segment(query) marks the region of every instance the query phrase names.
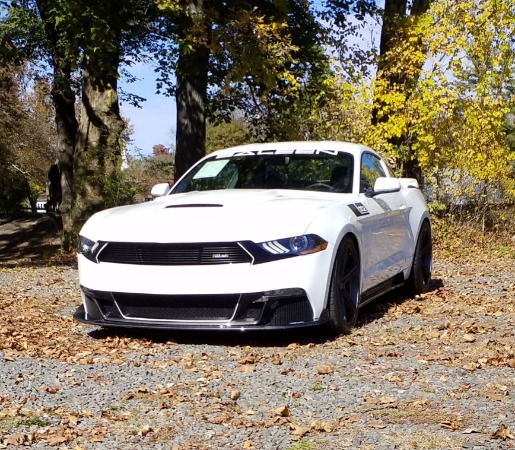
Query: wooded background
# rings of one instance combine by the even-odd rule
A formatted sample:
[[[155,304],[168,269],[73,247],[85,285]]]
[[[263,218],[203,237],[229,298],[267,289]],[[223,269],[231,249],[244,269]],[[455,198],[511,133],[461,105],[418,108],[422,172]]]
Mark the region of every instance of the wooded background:
[[[207,152],[239,143],[287,140],[341,140],[363,143],[382,153],[398,176],[417,177],[431,196],[433,212],[459,207],[481,211],[514,202],[515,114],[515,0],[387,0],[381,6],[369,0],[115,0],[0,0],[0,212],[34,205],[39,194],[44,193],[49,166],[58,159],[63,195],[61,210],[64,230],[63,247],[71,249],[82,224],[91,214],[107,207],[143,199],[152,183],[175,179]],[[158,75],[156,90],[177,103],[176,145],[172,150],[156,143],[151,156],[130,156],[126,170],[121,168],[132,128],[120,113],[120,100],[137,104],[143,99],[119,89],[119,77],[131,78],[131,66],[137,63],[153,65]],[[377,46],[370,48],[361,44],[373,23],[380,27]]]

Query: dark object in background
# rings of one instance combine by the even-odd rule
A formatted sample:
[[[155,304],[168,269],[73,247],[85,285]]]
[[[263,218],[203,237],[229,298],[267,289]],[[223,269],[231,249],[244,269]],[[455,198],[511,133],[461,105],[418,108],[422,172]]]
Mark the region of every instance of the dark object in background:
[[[50,167],[48,174],[49,194],[48,201],[46,207],[47,212],[59,212],[59,207],[62,200],[61,175],[57,162]]]

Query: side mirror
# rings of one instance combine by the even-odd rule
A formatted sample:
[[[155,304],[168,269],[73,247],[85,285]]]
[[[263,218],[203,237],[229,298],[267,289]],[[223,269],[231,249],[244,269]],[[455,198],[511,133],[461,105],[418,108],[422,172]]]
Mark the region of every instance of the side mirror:
[[[401,188],[401,184],[398,178],[380,177],[376,179],[374,186],[374,190],[366,193],[366,197],[373,197],[377,195],[389,193],[399,192]]]
[[[168,183],[161,183],[154,185],[151,190],[151,196],[154,198],[161,197],[167,195],[171,188],[170,187]]]
[[[406,189],[421,189],[417,180],[413,178],[400,178],[399,180],[402,187]]]

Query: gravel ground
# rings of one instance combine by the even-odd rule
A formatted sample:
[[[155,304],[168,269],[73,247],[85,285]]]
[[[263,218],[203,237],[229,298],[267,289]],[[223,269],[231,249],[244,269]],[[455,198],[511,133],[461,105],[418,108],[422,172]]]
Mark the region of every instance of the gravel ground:
[[[300,450],[323,449],[515,449],[515,269],[515,259],[477,257],[472,260],[436,262],[431,292],[420,297],[404,299],[398,291],[360,310],[360,322],[351,335],[332,339],[317,329],[279,333],[157,333],[110,331],[78,324],[69,317],[80,303],[74,266],[34,267],[0,267],[0,449],[12,447],[90,449],[275,449]]]

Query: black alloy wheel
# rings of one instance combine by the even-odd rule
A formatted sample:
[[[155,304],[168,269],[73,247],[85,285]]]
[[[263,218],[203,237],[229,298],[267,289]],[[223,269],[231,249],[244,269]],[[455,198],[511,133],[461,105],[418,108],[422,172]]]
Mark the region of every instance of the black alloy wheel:
[[[416,295],[424,293],[428,291],[431,279],[432,261],[432,245],[431,228],[428,220],[425,220],[421,226],[415,249],[411,272],[406,284],[407,288],[408,294],[412,295]]]
[[[353,239],[349,236],[346,236],[341,243],[334,263],[328,302],[330,317],[330,328],[333,333],[338,334],[349,334],[357,319],[360,295],[360,264],[359,253]]]

